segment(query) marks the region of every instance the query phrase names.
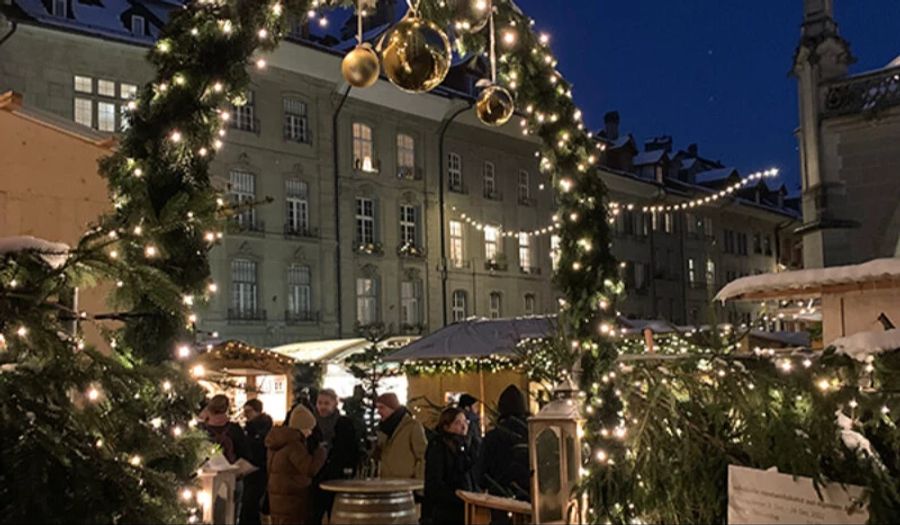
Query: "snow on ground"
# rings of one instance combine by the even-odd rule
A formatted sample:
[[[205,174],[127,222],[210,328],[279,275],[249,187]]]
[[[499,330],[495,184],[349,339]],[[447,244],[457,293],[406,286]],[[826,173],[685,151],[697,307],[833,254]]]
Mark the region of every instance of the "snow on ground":
[[[900,329],[891,329],[893,330],[881,331],[861,332],[845,337],[840,338],[832,342],[830,346],[834,346],[837,353],[847,355],[858,361],[865,362],[869,356],[880,353],[893,350],[900,349]]]
[[[61,267],[66,261],[70,249],[68,245],[61,243],[57,243],[29,236],[12,237],[0,238],[0,255],[5,255],[15,253],[28,251],[38,253],[43,260],[50,266],[55,269]]]

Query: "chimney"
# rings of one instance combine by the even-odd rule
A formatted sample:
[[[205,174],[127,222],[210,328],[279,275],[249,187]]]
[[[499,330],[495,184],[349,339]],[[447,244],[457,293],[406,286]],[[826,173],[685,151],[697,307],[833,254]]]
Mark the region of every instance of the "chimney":
[[[619,138],[619,131],[620,117],[618,111],[611,111],[613,112],[608,112],[604,115],[605,133],[607,139],[611,140],[615,140]]]
[[[667,153],[671,153],[672,145],[672,137],[665,135],[663,136],[655,137],[652,139],[645,142],[645,151],[651,151],[662,150]]]
[[[695,143],[688,145],[687,151],[690,156],[694,158],[698,158],[698,145]]]

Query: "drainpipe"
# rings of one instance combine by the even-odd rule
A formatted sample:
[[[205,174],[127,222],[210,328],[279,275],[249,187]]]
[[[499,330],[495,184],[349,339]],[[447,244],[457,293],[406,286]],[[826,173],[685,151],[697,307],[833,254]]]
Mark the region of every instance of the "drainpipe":
[[[446,220],[445,197],[446,188],[445,179],[445,173],[446,169],[444,139],[451,123],[461,114],[474,106],[473,101],[467,101],[467,105],[458,109],[442,121],[438,136],[439,148],[439,183],[438,187],[439,201],[440,248],[441,256],[440,263],[442,306],[442,326],[447,326],[448,314],[447,308],[448,302],[448,265],[446,251]]]
[[[7,41],[17,30],[18,25],[16,21],[14,20],[9,20],[11,27],[10,31],[0,39],[0,45],[1,45]]]
[[[337,338],[341,338],[343,334],[342,291],[341,252],[340,194],[339,143],[338,121],[340,113],[348,97],[352,87],[348,84],[339,103],[332,116],[332,133],[334,176],[334,208],[335,238],[336,244],[335,253],[336,287]]]

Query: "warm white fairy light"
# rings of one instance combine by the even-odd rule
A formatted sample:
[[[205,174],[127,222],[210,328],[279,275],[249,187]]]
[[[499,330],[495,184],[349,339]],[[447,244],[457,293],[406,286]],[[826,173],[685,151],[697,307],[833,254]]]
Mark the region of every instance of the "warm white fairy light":
[[[134,455],[129,459],[129,463],[133,466],[138,466],[142,463],[142,459],[140,455]]]
[[[24,326],[20,326],[16,331],[16,334],[21,338],[22,338],[26,337],[28,333],[28,329]]]
[[[191,368],[191,375],[194,377],[201,377],[205,376],[206,371],[204,366],[200,364],[198,364]]]
[[[95,387],[91,387],[87,390],[86,395],[87,399],[93,402],[99,400],[100,396],[100,391]]]
[[[190,346],[186,345],[180,345],[177,349],[177,355],[180,359],[184,359],[190,356],[191,354],[191,350]]]
[[[158,255],[158,249],[153,245],[147,245],[145,248],[144,252],[146,257],[151,258],[152,258]]]
[[[181,426],[177,426],[173,427],[172,432],[174,437],[179,437],[183,434],[183,430]]]
[[[176,130],[172,131],[169,137],[170,141],[174,143],[179,143],[182,139],[182,135],[180,131]]]
[[[158,429],[162,427],[163,423],[163,421],[161,417],[156,417],[150,420],[151,425],[154,429]]]
[[[167,392],[171,390],[172,388],[172,383],[168,380],[164,380],[161,386],[163,390]]]
[[[257,69],[265,69],[267,65],[266,59],[260,58],[258,59],[257,59],[255,64],[256,64]]]
[[[186,488],[182,491],[181,496],[185,501],[189,501],[193,499],[194,495],[192,490]]]

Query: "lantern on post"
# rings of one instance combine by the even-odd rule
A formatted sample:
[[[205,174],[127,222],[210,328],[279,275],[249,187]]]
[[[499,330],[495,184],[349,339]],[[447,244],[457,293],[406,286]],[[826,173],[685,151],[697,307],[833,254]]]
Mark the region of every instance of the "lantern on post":
[[[573,493],[580,481],[582,469],[582,431],[583,419],[576,388],[570,379],[566,379],[555,388],[552,401],[537,414],[529,419],[530,459],[532,471],[532,519],[534,523],[579,524],[584,523],[584,506]]]

